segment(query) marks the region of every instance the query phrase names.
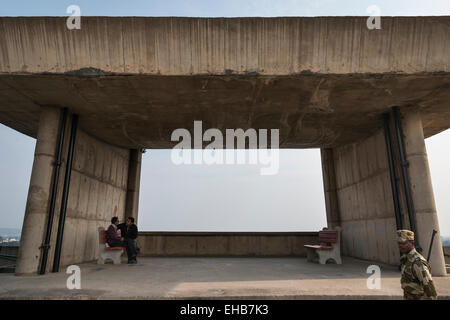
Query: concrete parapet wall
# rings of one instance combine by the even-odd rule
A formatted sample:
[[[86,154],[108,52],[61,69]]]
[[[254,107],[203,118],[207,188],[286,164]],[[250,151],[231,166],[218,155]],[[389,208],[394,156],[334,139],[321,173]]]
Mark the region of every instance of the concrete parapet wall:
[[[343,254],[359,258],[391,264],[398,264],[399,256],[395,232],[396,228],[388,165],[383,131],[380,130],[368,138],[362,141],[334,149],[334,160],[336,176],[336,186],[339,205],[340,223],[342,228]]]
[[[12,246],[0,245],[0,254],[2,254],[9,255],[18,256],[19,246]]]
[[[450,44],[448,32],[450,17],[383,17],[381,30],[369,30],[366,25],[367,17],[318,17],[240,18],[120,17],[81,17],[81,30],[69,30],[66,26],[66,17],[0,18],[0,43],[4,44],[0,53],[0,73],[37,73],[46,72],[61,73],[88,68],[95,73],[99,71],[121,73],[175,75],[210,74],[253,74],[280,75],[300,73],[378,73],[393,72],[408,73],[450,71]]]
[[[306,256],[305,244],[318,244],[318,232],[284,232],[286,233],[264,232],[139,232],[138,243],[141,249],[141,255],[146,256]]]

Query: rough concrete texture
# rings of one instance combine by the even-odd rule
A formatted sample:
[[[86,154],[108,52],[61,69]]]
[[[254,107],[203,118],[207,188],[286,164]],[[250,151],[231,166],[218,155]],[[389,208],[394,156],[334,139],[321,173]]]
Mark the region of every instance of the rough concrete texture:
[[[327,218],[330,225],[338,225],[342,227],[343,254],[363,259],[374,260],[390,264],[396,264],[399,260],[399,252],[396,240],[396,224],[393,205],[393,201],[385,142],[384,131],[380,129],[368,138],[360,141],[330,150],[323,150],[322,154],[324,175],[327,177],[324,184],[327,207]],[[429,245],[433,228],[438,231],[435,239],[440,239],[439,226],[434,199],[425,145],[420,112],[418,108],[408,108],[402,110],[402,124],[406,157],[408,164],[408,177],[412,193],[413,209],[416,217],[417,233],[424,257],[428,255]],[[433,275],[438,276],[446,274],[441,241],[434,241],[430,262]],[[403,228],[412,229],[408,217],[404,186],[399,182]],[[397,177],[401,179],[400,160],[396,159]],[[333,180],[333,172],[330,168],[334,169],[335,180]],[[330,163],[333,156],[334,166]]]
[[[327,223],[328,227],[333,229],[337,226],[340,226],[341,221],[339,209],[339,202],[337,192],[336,174],[335,169],[334,163],[333,148],[322,148],[321,152],[322,172],[323,182],[325,203],[327,219]]]
[[[77,133],[64,231],[61,258],[61,266],[93,260],[98,256],[98,226],[107,227],[117,205],[117,210],[116,214],[120,219],[124,219],[128,176],[129,150],[111,146],[92,137],[78,128]],[[16,270],[16,274],[25,274],[37,272],[41,257],[40,247],[44,240],[48,215],[51,188],[56,148],[56,142],[59,125],[59,108],[45,107],[42,118],[40,129],[40,134],[37,139],[35,157],[30,185],[30,189]],[[59,180],[58,190],[47,267],[48,272],[52,268],[65,174],[70,125],[66,129],[65,143]]]
[[[56,146],[57,142],[60,114],[57,108],[44,107],[40,117],[39,127],[32,170],[26,207],[18,256],[18,265],[15,271],[19,274],[37,272],[40,259],[40,247],[43,241],[49,206],[53,172],[53,164],[55,161]]]
[[[343,253],[362,258],[397,264],[398,254],[395,244],[395,227],[384,144],[381,128],[381,115],[398,105],[402,110],[419,109],[423,131],[413,133],[422,145],[423,139],[450,127],[450,31],[450,17],[384,17],[382,30],[367,30],[365,17],[200,19],[196,18],[111,18],[83,17],[81,30],[67,30],[65,18],[0,18],[0,122],[33,137],[43,131],[38,121],[44,106],[66,107],[80,117],[76,155],[62,258],[64,265],[95,258],[96,227],[108,221],[115,205],[119,206],[118,215],[137,211],[138,158],[128,166],[130,148],[172,148],[171,134],[177,128],[187,128],[193,134],[193,120],[203,120],[203,129],[218,128],[223,132],[228,128],[280,129],[280,148],[333,148],[324,169],[332,177],[330,166],[334,166],[334,179],[325,178],[328,216],[331,224],[343,223]],[[24,240],[34,247],[21,259],[31,259],[30,266],[37,263],[36,246],[40,245],[45,217],[45,199],[37,197],[40,193],[30,188],[29,212],[37,208],[35,215],[26,214]],[[51,174],[51,160],[35,160],[31,187],[42,185],[48,191]],[[419,159],[410,175],[414,185],[424,177],[420,172],[428,169],[425,159]],[[431,202],[430,180],[419,186]],[[429,213],[436,210],[428,204],[422,207]],[[418,218],[433,216],[421,214],[420,208]],[[438,226],[434,217],[430,226]],[[129,180],[124,176],[133,171]]]
[[[127,189],[126,198],[125,217],[134,217],[136,226],[138,223],[138,212],[139,204],[140,184],[141,172],[142,154],[141,150],[135,149],[130,150],[128,170],[128,174]]]
[[[66,72],[96,74],[112,73],[178,75],[207,74],[251,74],[280,75],[300,73],[377,73],[394,72],[409,73],[450,71],[450,44],[448,31],[450,22],[450,17],[383,17],[381,30],[368,30],[366,17],[335,17],[233,18],[188,18],[166,17],[157,18],[145,17],[83,17],[81,30],[69,30],[66,26],[66,17],[0,18],[0,43],[6,44],[0,52],[0,73],[40,73],[44,72],[61,73]]]
[[[305,244],[318,244],[318,232],[301,232],[295,233],[291,232],[275,233],[254,232],[250,233],[242,232],[213,232],[209,233],[199,232],[139,232],[138,242],[142,255],[147,256],[259,256],[306,256]]]
[[[128,175],[129,150],[113,147],[90,136],[78,129],[75,149],[65,227],[61,259],[61,266],[93,260],[98,257],[98,227],[108,227],[111,219],[114,215],[115,207],[117,207],[116,215],[122,222],[125,216],[125,209]],[[56,229],[53,234],[56,235]]]
[[[363,259],[380,261],[391,264],[398,264],[399,256],[395,230],[395,220],[387,159],[383,131],[379,130],[374,135],[360,142],[334,149],[333,151],[336,174],[336,186],[339,203],[339,211],[342,230],[343,254]]]
[[[35,136],[40,105],[64,106],[80,116],[79,128],[101,140],[125,148],[171,148],[179,142],[171,142],[171,134],[175,129],[186,128],[193,134],[194,120],[203,121],[203,131],[216,127],[225,135],[225,129],[280,129],[280,148],[335,147],[366,138],[381,127],[381,115],[395,105],[405,107],[416,105],[422,109],[425,137],[430,136],[450,127],[450,111],[447,104],[450,99],[450,75],[446,73],[421,75],[366,75],[318,75],[266,76],[150,76],[146,75],[116,76],[24,75],[0,74],[0,122],[31,136]]]
[[[0,299],[155,299],[321,299],[402,299],[403,292],[400,286],[400,273],[397,268],[367,261],[345,258],[342,265],[329,264],[323,265],[307,262],[305,258],[170,258],[140,258],[137,265],[115,264],[98,265],[91,263],[81,264],[81,290],[68,290],[66,286],[68,275],[63,272],[31,277],[15,277],[9,274],[0,274]],[[379,265],[381,269],[381,289],[373,290],[367,288],[367,280],[371,273],[366,273],[368,266],[373,264]],[[450,277],[440,277],[434,279],[440,299],[450,299]]]
[[[281,148],[310,147],[332,147],[352,142],[370,135],[379,127],[378,116],[392,105],[417,105],[423,108],[423,121],[426,138],[450,127],[450,112],[448,108],[450,75],[450,46],[449,17],[384,17],[382,30],[367,30],[365,17],[269,18],[132,18],[84,17],[81,30],[67,30],[65,18],[0,18],[0,122],[31,136],[36,136],[40,105],[66,106],[80,116],[80,126],[88,133],[104,141],[126,148],[168,148],[174,145],[170,140],[170,133],[177,128],[192,128],[194,120],[202,120],[206,128],[280,128]]]

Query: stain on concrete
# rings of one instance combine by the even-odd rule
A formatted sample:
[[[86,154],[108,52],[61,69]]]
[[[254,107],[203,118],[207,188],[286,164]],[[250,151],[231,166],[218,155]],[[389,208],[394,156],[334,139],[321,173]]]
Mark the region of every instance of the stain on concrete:
[[[65,75],[78,76],[104,76],[111,73],[104,72],[103,70],[96,68],[90,67],[86,67],[88,68],[82,68],[77,70],[73,70],[65,72],[64,73]]]

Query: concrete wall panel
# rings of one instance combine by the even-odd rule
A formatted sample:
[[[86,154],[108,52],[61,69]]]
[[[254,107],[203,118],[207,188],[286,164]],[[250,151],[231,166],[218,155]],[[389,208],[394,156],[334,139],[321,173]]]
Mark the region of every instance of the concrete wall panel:
[[[125,214],[126,187],[123,186],[123,177],[118,178],[117,172],[127,175],[128,170],[129,150],[124,150],[111,146],[88,135],[78,128],[76,140],[74,158],[74,165],[72,169],[70,188],[61,259],[61,267],[72,264],[96,259],[98,252],[98,226],[108,227],[116,206],[117,210],[116,214],[122,222]],[[56,231],[52,234],[56,237]]]
[[[361,141],[333,149],[336,177],[337,192],[341,219],[343,246],[343,254],[363,259],[368,259],[388,263],[395,263],[399,258],[398,253],[394,250],[396,246],[395,237],[395,223],[388,167],[385,148],[383,131],[379,130],[371,136]]]

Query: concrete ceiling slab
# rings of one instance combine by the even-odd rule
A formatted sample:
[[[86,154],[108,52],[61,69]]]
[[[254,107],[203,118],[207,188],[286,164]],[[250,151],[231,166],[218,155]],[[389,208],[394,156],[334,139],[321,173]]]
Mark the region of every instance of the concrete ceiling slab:
[[[393,106],[408,107],[420,107],[426,136],[430,136],[450,127],[450,73],[432,73],[415,75],[371,74],[341,75],[252,76],[159,76],[141,75],[119,76],[29,75],[0,75],[0,122],[31,136],[35,136],[39,118],[40,106],[48,105],[68,108],[73,112],[80,115],[80,126],[88,133],[109,143],[126,148],[171,148],[177,143],[170,141],[173,130],[186,127],[193,135],[194,120],[203,120],[203,129],[218,128],[225,134],[225,129],[280,129],[280,148],[303,148],[332,147],[356,141],[369,135],[381,126],[381,115]]]

